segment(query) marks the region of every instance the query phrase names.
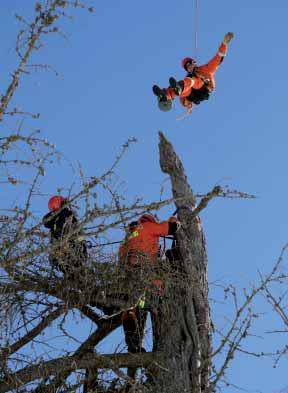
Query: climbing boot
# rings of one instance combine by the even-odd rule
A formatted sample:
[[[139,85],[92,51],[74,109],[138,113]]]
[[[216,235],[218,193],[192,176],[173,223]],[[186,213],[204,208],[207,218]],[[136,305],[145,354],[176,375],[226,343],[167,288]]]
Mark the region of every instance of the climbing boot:
[[[154,94],[157,96],[158,100],[158,106],[160,110],[166,112],[172,109],[172,100],[167,98],[166,92],[165,89],[161,89],[159,86],[155,85],[154,84],[152,89]]]
[[[157,96],[159,100],[163,100],[163,101],[167,100],[166,92],[165,90],[160,88],[159,86],[155,85],[153,85],[152,89],[154,94]]]
[[[182,88],[179,82],[177,82],[175,78],[171,77],[169,79],[169,84],[170,86],[178,97],[181,94],[182,90]]]

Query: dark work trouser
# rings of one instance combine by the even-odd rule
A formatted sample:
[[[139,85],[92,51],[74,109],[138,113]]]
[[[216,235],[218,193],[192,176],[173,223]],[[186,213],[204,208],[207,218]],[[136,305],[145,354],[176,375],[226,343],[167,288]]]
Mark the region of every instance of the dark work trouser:
[[[128,348],[128,352],[133,353],[141,352],[142,348],[142,344],[144,336],[144,331],[148,313],[137,306],[134,310],[126,311],[123,317],[123,328],[125,336],[125,341]],[[136,375],[137,368],[127,368],[127,374],[129,377],[134,379]]]
[[[143,338],[144,336],[144,331],[147,318],[147,311],[143,310],[138,307],[134,309],[126,312],[123,318],[123,326],[125,337],[125,341],[128,348],[128,352],[135,353],[141,351]]]
[[[128,352],[135,353],[145,351],[142,347],[142,342],[143,342],[145,326],[148,314],[148,310],[151,315],[152,328],[153,334],[153,351],[157,351],[159,349],[160,331],[160,324],[161,312],[160,308],[151,310],[145,309],[144,310],[137,307],[134,310],[128,311],[123,319],[123,326],[125,337],[125,341],[128,348]],[[134,379],[136,374],[137,368],[128,368],[127,373],[129,377]]]

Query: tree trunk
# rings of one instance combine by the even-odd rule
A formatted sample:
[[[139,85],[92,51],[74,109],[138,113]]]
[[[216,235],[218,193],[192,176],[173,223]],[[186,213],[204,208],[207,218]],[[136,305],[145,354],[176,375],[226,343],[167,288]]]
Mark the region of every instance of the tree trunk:
[[[182,225],[181,229],[177,233],[177,241],[181,257],[179,271],[167,286],[169,290],[168,298],[163,303],[163,316],[161,320],[161,339],[160,348],[164,353],[164,358],[161,370],[157,376],[157,386],[156,391],[170,393],[183,392],[201,393],[205,392],[209,385],[211,342],[211,324],[208,299],[207,264],[207,258],[204,235],[201,229],[199,218],[194,216],[192,212],[196,205],[195,198],[187,180],[183,166],[172,146],[161,132],[159,132],[160,140],[159,146],[160,154],[160,165],[163,172],[169,174],[172,185],[172,192],[178,212],[178,217]]]
[[[80,302],[79,292],[74,291],[58,298],[65,301],[65,307],[75,308],[79,303],[82,314],[88,317],[97,325],[97,329],[79,347],[72,356],[68,355],[32,364],[0,377],[0,393],[4,393],[38,380],[40,381],[39,391],[47,393],[58,390],[71,373],[77,370],[87,370],[84,385],[84,392],[97,391],[97,370],[112,370],[121,381],[125,381],[126,385],[120,390],[102,388],[106,391],[122,392],[132,385],[130,392],[173,393],[208,393],[211,359],[211,325],[208,300],[207,257],[204,237],[197,214],[206,206],[210,199],[222,191],[217,186],[201,200],[197,209],[195,198],[186,178],[183,166],[172,146],[160,131],[160,164],[163,172],[169,174],[172,185],[172,193],[182,226],[177,233],[177,243],[180,254],[180,260],[169,267],[167,263],[158,273],[162,275],[161,279],[165,281],[166,290],[160,307],[155,306],[153,315],[154,329],[159,340],[154,341],[155,352],[131,354],[120,353],[101,355],[96,352],[94,347],[122,323],[121,312],[106,320],[101,318],[94,310]],[[10,347],[4,348],[1,361],[6,366],[7,354],[12,354],[26,344],[28,339],[33,339],[52,321],[62,312],[55,310],[37,326]],[[33,289],[33,281],[21,281],[22,290],[39,290],[39,283],[44,287],[43,292],[52,296],[57,295],[57,284],[51,287],[46,279],[37,277],[37,288]],[[120,369],[133,367],[146,369],[148,378],[144,386],[134,382]],[[47,385],[45,379],[54,377]],[[99,307],[97,297],[94,304]],[[73,293],[73,301],[70,300]]]

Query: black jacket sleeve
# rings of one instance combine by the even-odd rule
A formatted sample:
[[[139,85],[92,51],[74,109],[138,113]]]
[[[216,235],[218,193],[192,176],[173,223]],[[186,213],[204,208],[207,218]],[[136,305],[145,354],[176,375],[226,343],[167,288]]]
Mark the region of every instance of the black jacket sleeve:
[[[71,225],[75,225],[78,221],[73,212],[68,208],[64,208],[58,212],[50,212],[44,216],[42,221],[44,226],[49,229],[50,229],[52,238],[59,238],[69,231]],[[68,222],[70,225],[67,226]]]
[[[54,212],[50,212],[48,213],[43,217],[42,222],[45,227],[49,229],[51,229],[53,227],[56,215]],[[53,216],[54,214],[54,218]]]

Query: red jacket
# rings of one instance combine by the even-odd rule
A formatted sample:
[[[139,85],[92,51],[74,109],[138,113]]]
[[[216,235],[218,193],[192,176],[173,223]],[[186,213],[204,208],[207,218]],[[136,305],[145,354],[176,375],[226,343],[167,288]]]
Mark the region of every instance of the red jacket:
[[[127,258],[128,264],[134,265],[143,263],[143,261],[148,260],[148,263],[155,264],[158,256],[159,242],[160,236],[167,236],[169,231],[169,225],[168,220],[164,222],[160,223],[145,222],[135,227],[132,232],[128,234],[126,238],[123,242],[120,247],[119,252],[121,258]]]
[[[192,88],[195,89],[200,89],[204,84],[205,78],[208,82],[209,80],[208,87],[211,92],[215,87],[215,73],[218,67],[222,61],[227,52],[227,44],[222,43],[219,48],[217,53],[208,63],[198,67],[196,67],[195,72],[195,76],[189,77],[189,73],[184,80],[184,88],[180,96],[182,98],[189,96]]]

